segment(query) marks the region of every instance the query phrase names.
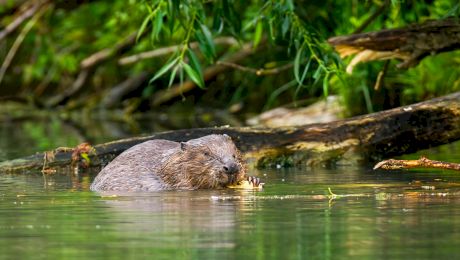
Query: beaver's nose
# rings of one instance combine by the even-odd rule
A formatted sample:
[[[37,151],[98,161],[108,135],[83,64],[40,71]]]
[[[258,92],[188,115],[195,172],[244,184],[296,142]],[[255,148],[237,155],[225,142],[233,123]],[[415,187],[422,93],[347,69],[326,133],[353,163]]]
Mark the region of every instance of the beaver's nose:
[[[223,168],[225,172],[226,173],[230,175],[235,174],[239,172],[239,166],[235,163],[231,163],[224,165]]]

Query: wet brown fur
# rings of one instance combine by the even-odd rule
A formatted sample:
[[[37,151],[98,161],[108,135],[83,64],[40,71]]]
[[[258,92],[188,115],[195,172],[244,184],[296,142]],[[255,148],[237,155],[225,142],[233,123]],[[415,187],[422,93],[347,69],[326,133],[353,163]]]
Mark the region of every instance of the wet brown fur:
[[[237,181],[243,180],[245,176],[245,167],[240,153],[229,136],[225,135],[209,135],[199,138],[190,140],[184,143],[180,143],[164,140],[157,140],[149,141],[136,145],[122,153],[100,172],[91,186],[91,190],[98,191],[142,191],[207,189],[220,188]],[[237,166],[237,173],[232,175],[225,172],[224,167],[232,164]]]

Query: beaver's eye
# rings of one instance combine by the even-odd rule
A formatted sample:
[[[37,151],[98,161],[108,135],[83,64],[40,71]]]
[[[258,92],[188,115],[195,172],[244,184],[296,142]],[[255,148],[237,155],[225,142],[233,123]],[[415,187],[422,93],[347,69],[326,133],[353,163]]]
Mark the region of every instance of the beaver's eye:
[[[236,155],[234,153],[233,158],[236,159]]]
[[[205,157],[206,156],[209,156],[209,152],[204,152]]]

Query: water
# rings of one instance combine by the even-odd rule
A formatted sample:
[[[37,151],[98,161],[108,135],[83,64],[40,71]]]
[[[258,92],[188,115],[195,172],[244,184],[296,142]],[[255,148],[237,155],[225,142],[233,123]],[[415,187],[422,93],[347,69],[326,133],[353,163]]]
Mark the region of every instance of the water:
[[[454,172],[429,170],[376,172],[369,167],[343,167],[332,169],[304,169],[300,168],[261,170],[251,170],[250,174],[261,178],[267,183],[263,191],[224,190],[146,193],[105,197],[87,190],[95,173],[83,172],[77,177],[64,172],[43,176],[40,172],[23,175],[0,174],[0,259],[68,259],[85,257],[91,259],[138,259],[144,257],[151,259],[347,259],[431,259],[454,258],[460,254],[460,175]],[[416,157],[423,153],[434,159],[460,161],[460,142],[408,156]],[[7,142],[16,145],[4,146],[3,157],[29,152],[37,145],[12,139]],[[82,141],[69,134],[54,139],[54,146],[67,146],[65,142]]]

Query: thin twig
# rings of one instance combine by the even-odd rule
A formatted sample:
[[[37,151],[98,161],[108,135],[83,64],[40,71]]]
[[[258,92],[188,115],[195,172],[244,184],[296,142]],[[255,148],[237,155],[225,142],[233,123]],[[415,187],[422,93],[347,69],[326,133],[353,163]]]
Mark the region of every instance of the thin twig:
[[[96,66],[117,54],[121,52],[125,49],[131,46],[133,46],[136,40],[137,32],[133,32],[127,37],[123,40],[115,45],[115,46],[104,49],[94,53],[80,62],[80,66],[82,70],[85,69],[91,68]]]
[[[371,23],[382,13],[384,12],[388,5],[389,4],[387,0],[382,4],[384,5],[381,6],[368,18],[356,29],[355,30],[352,34],[355,34],[360,33]]]
[[[172,53],[180,49],[184,45],[180,44],[181,45],[176,45],[160,48],[150,51],[140,53],[120,58],[118,61],[118,65],[128,65],[137,62],[141,60],[154,58]],[[233,45],[237,44],[237,41],[232,37],[222,37],[214,39],[214,44],[218,44]],[[190,42],[190,48],[195,49],[199,47],[198,42]]]
[[[398,169],[421,168],[429,168],[444,169],[460,171],[460,164],[440,161],[431,160],[427,158],[422,156],[419,160],[401,160],[391,159],[382,161],[376,164],[373,169],[379,169],[392,170]]]
[[[265,69],[261,68],[257,69],[252,68],[243,66],[238,64],[224,61],[219,61],[215,64],[220,65],[227,66],[238,70],[252,73],[257,75],[258,76],[277,74],[292,67],[293,67],[293,63],[289,63],[282,66],[270,69]]]
[[[378,91],[383,83],[383,79],[386,74],[387,71],[389,66],[390,61],[388,60],[386,60],[382,69],[378,74],[375,85],[374,86],[374,90]]]
[[[28,33],[33,27],[41,16],[44,14],[47,9],[48,5],[44,5],[23,28],[18,36],[14,42],[12,46],[8,52],[0,69],[0,85],[3,80],[4,76],[14,57],[22,43],[24,39]]]
[[[12,22],[6,26],[4,30],[0,31],[0,41],[1,41],[11,33],[15,31],[23,22],[34,15],[40,8],[40,7],[48,1],[42,1],[32,5],[30,8],[20,15]],[[29,3],[34,1],[30,1],[24,4],[25,5],[29,5]]]

